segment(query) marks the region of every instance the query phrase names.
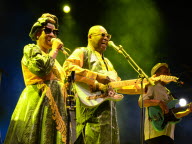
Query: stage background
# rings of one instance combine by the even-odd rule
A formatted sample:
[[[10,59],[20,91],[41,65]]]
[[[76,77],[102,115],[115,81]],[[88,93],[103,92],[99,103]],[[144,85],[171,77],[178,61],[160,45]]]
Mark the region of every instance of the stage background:
[[[191,51],[192,46],[191,43],[192,24],[191,20],[192,16],[192,7],[190,1],[156,0],[94,0],[42,0],[15,0],[17,1],[4,0],[0,1],[0,45],[0,124],[0,142],[3,143],[13,110],[22,91],[25,87],[22,74],[21,65],[21,61],[23,48],[26,44],[33,43],[28,35],[32,25],[43,13],[48,12],[58,16],[60,24],[60,33],[59,38],[64,42],[65,46],[69,48],[73,51],[77,46],[86,46],[87,42],[87,33],[90,27],[98,24],[104,26],[112,36],[112,41],[117,45],[122,45],[125,50],[149,77],[151,68],[158,62],[167,62],[170,66],[172,75],[179,77],[184,83],[183,87],[171,82],[168,86],[177,98],[184,98],[192,102],[191,91],[192,82],[191,78],[192,74]],[[121,144],[136,144],[140,143],[140,109],[137,103],[139,95],[125,95],[124,100],[117,102],[118,118],[120,133]],[[137,78],[138,74],[133,69],[124,57],[116,52],[112,48],[108,48],[105,54],[112,62],[122,80]],[[183,118],[181,122],[177,124],[175,134],[176,144],[184,144],[191,140],[192,134],[192,116],[191,114]],[[62,8],[65,3],[71,4],[71,14],[64,14]],[[61,64],[66,59],[60,51],[58,59]]]

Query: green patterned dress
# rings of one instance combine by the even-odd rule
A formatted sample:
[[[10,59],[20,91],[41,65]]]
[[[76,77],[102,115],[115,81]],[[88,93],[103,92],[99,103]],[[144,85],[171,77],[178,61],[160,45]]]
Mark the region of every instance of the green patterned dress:
[[[24,47],[24,54],[21,62],[24,79],[26,86],[22,92],[12,115],[7,133],[4,144],[64,144],[66,141],[66,122],[67,120],[65,102],[66,92],[64,82],[65,74],[62,69],[58,62],[50,57],[49,55],[42,52],[38,46],[34,44],[29,44]]]

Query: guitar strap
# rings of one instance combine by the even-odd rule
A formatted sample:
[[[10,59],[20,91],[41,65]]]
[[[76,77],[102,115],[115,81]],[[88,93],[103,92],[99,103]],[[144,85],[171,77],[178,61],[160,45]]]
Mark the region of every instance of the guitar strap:
[[[83,67],[84,68],[90,69],[91,68],[90,61],[90,53],[87,47],[81,47],[83,50],[84,55],[83,58],[84,58]]]

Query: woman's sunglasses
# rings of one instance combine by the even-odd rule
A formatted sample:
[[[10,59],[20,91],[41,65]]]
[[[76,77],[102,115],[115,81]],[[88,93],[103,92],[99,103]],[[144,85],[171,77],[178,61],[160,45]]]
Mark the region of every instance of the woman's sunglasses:
[[[44,28],[43,29],[45,33],[46,34],[50,34],[51,32],[55,35],[57,36],[59,33],[60,32],[56,29],[53,30],[49,28],[46,27]]]

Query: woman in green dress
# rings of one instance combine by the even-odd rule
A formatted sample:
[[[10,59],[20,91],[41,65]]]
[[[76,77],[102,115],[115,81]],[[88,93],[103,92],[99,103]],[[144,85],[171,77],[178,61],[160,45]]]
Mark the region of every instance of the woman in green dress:
[[[23,57],[21,61],[22,69],[24,80],[26,86],[21,95],[15,108],[11,118],[10,123],[4,143],[7,144],[61,144],[66,143],[66,135],[67,131],[66,125],[67,119],[65,103],[67,92],[64,84],[65,74],[62,69],[62,68],[56,59],[58,52],[63,46],[63,44],[61,40],[57,38],[58,32],[58,20],[56,16],[48,13],[44,13],[34,24],[32,27],[29,35],[33,41],[36,41],[36,44],[29,44],[24,47],[23,53]]]

